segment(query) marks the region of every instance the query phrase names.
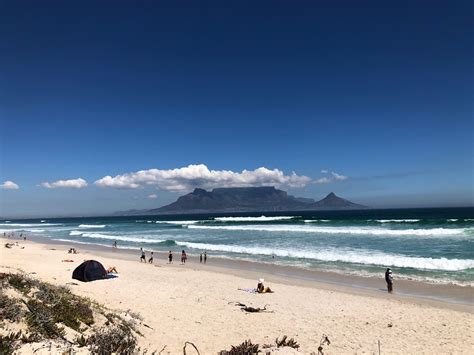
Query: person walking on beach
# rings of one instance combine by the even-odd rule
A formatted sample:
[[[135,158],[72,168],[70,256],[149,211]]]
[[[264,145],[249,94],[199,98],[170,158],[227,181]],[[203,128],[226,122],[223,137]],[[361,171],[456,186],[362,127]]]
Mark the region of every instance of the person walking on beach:
[[[168,258],[170,265],[172,263],[173,255],[171,249],[169,252]]]
[[[200,263],[204,262],[203,261],[203,255],[201,252],[200,257]]]
[[[117,247],[117,241],[114,241],[113,246],[114,249],[118,248]]]
[[[204,252],[204,264],[206,264],[207,260],[207,252]]]
[[[151,251],[151,255],[148,261],[151,265],[153,262],[153,251]]]
[[[187,256],[184,250],[182,250],[181,259],[181,264],[185,264],[186,262]]]
[[[389,293],[392,293],[393,289],[393,277],[392,270],[389,268],[387,268],[385,274],[385,280],[387,284],[387,288]]]
[[[146,259],[145,250],[144,252],[143,248],[140,248],[141,253],[140,262],[145,262],[146,264]]]

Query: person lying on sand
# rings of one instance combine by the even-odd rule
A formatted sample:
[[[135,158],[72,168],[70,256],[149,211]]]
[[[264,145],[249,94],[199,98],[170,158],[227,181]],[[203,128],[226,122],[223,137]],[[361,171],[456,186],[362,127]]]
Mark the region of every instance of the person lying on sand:
[[[110,267],[107,269],[108,274],[109,273],[118,273],[118,271],[116,267],[114,266]]]
[[[106,272],[109,273],[118,273],[118,272],[115,266],[111,266],[107,268]]]
[[[273,293],[273,292],[269,287],[265,287],[263,283],[264,281],[264,279],[260,279],[258,280],[257,289],[257,293]]]

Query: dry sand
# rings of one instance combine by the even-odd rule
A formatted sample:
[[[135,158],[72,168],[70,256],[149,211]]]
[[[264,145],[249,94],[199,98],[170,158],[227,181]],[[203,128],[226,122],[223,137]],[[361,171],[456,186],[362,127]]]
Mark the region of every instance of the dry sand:
[[[139,340],[140,346],[159,351],[166,345],[166,350],[161,354],[181,354],[185,341],[192,341],[203,354],[212,354],[248,339],[260,344],[273,343],[275,338],[284,335],[295,338],[301,346],[299,353],[308,354],[316,352],[322,335],[327,334],[332,343],[325,347],[325,354],[356,353],[378,354],[378,340],[381,345],[381,353],[429,354],[434,353],[474,353],[472,307],[468,306],[461,310],[446,304],[445,306],[408,298],[398,298],[387,294],[373,295],[347,291],[327,285],[323,288],[292,285],[290,280],[281,283],[267,278],[265,284],[276,291],[272,294],[250,294],[237,289],[256,287],[256,281],[251,273],[240,275],[207,271],[204,266],[168,264],[161,258],[152,265],[140,263],[126,258],[115,258],[112,254],[84,253],[73,255],[67,253],[68,246],[21,242],[19,247],[8,249],[2,246],[8,241],[1,238],[0,257],[0,272],[7,272],[19,269],[43,280],[59,285],[73,282],[77,284],[70,286],[74,293],[89,297],[113,309],[138,311],[152,329],[144,328],[144,337]],[[115,279],[84,283],[71,279],[72,270],[85,259],[97,259],[106,267],[115,265],[119,272],[119,277]],[[256,307],[266,306],[272,313],[258,313],[252,314],[243,312],[232,302],[239,302]],[[73,263],[61,262],[65,259],[73,259]]]

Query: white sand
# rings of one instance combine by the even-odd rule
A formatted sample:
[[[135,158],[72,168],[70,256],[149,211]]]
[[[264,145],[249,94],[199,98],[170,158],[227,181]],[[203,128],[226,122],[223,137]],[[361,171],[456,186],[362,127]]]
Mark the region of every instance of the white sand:
[[[113,309],[130,310],[141,314],[145,323],[154,329],[143,328],[144,337],[139,340],[141,346],[160,351],[166,344],[166,349],[162,354],[181,354],[185,340],[196,344],[202,354],[213,354],[249,339],[258,344],[273,343],[275,338],[284,335],[295,338],[301,344],[300,353],[307,354],[316,352],[322,335],[327,334],[332,343],[324,349],[326,354],[353,353],[378,353],[377,341],[381,340],[381,354],[394,353],[428,354],[433,353],[474,353],[473,330],[473,313],[397,299],[387,294],[376,297],[334,290],[292,285],[287,283],[281,284],[266,280],[266,284],[277,292],[270,294],[250,294],[236,289],[256,287],[256,280],[236,276],[197,269],[190,265],[167,265],[163,259],[154,265],[84,253],[76,255],[67,254],[65,246],[47,245],[30,242],[20,242],[24,249],[17,247],[10,249],[2,247],[7,240],[3,240],[0,249],[0,272],[7,272],[18,268],[27,273],[37,272],[33,276],[58,285],[74,282],[78,284],[70,287],[74,293],[89,297]],[[71,279],[72,270],[85,259],[97,259],[106,267],[116,265],[120,278],[86,283]],[[237,301],[256,307],[267,305],[273,313],[248,314],[229,302]],[[62,262],[63,259],[74,259],[73,263]]]

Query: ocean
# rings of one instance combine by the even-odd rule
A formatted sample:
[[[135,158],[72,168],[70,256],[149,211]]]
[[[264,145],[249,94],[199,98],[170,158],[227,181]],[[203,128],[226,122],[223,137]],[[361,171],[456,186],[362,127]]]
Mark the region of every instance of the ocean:
[[[379,277],[386,267],[391,267],[398,278],[412,279],[427,282],[474,286],[474,208],[437,208],[425,209],[298,212],[294,213],[265,213],[218,215],[147,216],[111,217],[53,218],[14,220],[0,220],[0,233],[25,233],[29,236],[40,236],[59,241],[110,246],[116,241],[119,248],[138,249],[142,247],[146,250],[179,252],[184,248],[191,257],[206,251],[210,258],[231,258],[346,274],[370,277]]]

